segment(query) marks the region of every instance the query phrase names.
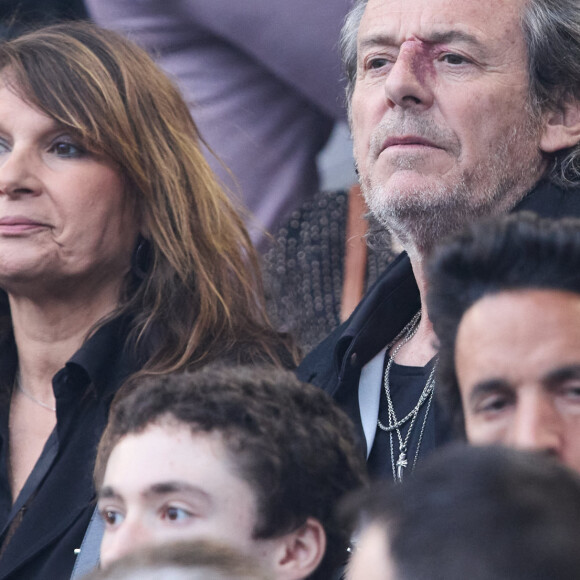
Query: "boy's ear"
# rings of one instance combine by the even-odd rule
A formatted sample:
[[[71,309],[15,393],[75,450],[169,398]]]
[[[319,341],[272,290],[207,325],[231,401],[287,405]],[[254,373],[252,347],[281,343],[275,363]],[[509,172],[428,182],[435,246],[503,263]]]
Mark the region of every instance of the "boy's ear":
[[[310,576],[318,566],[324,557],[326,546],[326,535],[322,524],[314,518],[308,518],[306,522],[298,529],[282,537],[279,548],[276,552],[274,565],[275,569],[275,577],[279,580],[300,580]]]
[[[540,149],[546,153],[554,153],[561,150],[570,148],[576,145],[580,142],[580,101],[573,99],[569,99],[558,111],[548,111],[544,117],[544,123],[542,135],[540,141]]]

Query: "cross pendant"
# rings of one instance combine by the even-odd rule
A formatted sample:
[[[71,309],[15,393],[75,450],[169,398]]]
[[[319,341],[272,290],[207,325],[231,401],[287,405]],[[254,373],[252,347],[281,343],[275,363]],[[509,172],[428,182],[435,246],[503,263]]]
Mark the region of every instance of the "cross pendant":
[[[406,454],[403,450],[400,454],[398,459],[396,463],[397,469],[397,478],[399,482],[403,482],[403,469],[407,467],[408,463],[407,459],[406,458]]]

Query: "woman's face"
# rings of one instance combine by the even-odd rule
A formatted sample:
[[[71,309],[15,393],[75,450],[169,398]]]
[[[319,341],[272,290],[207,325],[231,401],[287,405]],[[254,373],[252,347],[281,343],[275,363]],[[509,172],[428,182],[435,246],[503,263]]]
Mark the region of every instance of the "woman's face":
[[[68,130],[43,113],[27,104],[0,82],[0,286],[10,294],[21,292],[99,292],[102,288],[119,289],[123,277],[130,267],[130,258],[139,230],[139,222],[134,204],[125,193],[125,183],[119,168],[107,157],[86,150]]]

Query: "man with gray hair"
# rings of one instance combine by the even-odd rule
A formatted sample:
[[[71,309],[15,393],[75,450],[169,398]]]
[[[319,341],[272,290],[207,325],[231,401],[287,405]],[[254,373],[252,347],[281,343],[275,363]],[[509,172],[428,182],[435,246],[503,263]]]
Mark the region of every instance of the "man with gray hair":
[[[359,427],[372,475],[401,479],[423,456],[449,438],[448,420],[434,398],[437,357],[434,334],[425,305],[426,287],[423,264],[439,240],[477,218],[526,209],[547,217],[580,216],[580,5],[577,0],[492,0],[483,3],[475,0],[357,0],[343,28],[342,46],[349,84],[347,94],[355,157],[363,191],[373,216],[399,239],[405,251],[370,290],[353,315],[306,358],[297,372],[301,379],[318,385],[334,396]]]

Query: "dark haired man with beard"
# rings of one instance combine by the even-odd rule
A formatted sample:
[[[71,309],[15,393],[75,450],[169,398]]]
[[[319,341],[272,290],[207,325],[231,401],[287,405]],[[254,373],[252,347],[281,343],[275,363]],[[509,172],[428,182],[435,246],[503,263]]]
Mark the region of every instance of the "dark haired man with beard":
[[[550,217],[580,215],[580,8],[577,0],[516,0],[512,2],[467,0],[358,0],[344,25],[342,43],[349,84],[347,91],[355,156],[365,197],[373,215],[400,240],[407,253],[398,258],[369,292],[350,319],[307,357],[297,372],[300,378],[323,387],[346,409],[364,437],[371,474],[401,480],[427,452],[449,438],[448,421],[434,398],[436,358],[435,339],[425,303],[426,287],[423,264],[439,240],[477,218],[525,209]]]

